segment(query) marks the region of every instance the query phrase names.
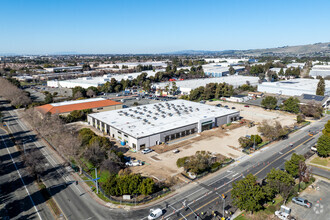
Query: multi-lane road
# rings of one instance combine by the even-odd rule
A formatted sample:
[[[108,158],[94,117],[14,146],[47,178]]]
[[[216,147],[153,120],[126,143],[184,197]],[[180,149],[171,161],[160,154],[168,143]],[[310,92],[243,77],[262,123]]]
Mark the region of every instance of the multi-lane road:
[[[202,180],[197,180],[178,190],[169,198],[149,207],[124,209],[110,208],[103,204],[97,203],[81,185],[69,184],[76,179],[59,161],[61,161],[55,153],[44,144],[42,140],[37,139],[35,135],[23,121],[18,118],[16,111],[9,108],[3,112],[5,118],[5,122],[15,137],[15,138],[23,140],[27,147],[32,148],[39,148],[46,158],[43,162],[47,170],[43,178],[44,182],[61,209],[63,218],[70,219],[146,219],[150,209],[158,207],[164,210],[164,219],[195,219],[195,214],[199,214],[204,213],[203,219],[211,215],[212,211],[216,211],[218,214],[222,213],[223,202],[219,195],[226,194],[225,207],[228,212],[234,209],[230,205],[230,193],[232,182],[239,180],[249,173],[256,175],[260,179],[264,178],[271,168],[283,168],[285,160],[290,158],[292,153],[296,153],[303,154],[309,151],[310,146],[316,142],[319,134],[312,137],[308,135],[310,130],[320,131],[323,127],[328,118],[325,118],[290,135],[289,139],[281,141],[254,153],[243,157],[231,165]],[[44,219],[52,219],[47,216],[37,216],[36,214],[35,218]],[[39,215],[46,208],[37,207]],[[191,208],[183,207],[183,202]],[[293,143],[293,147],[289,147],[290,143]],[[4,139],[6,135],[0,134]]]

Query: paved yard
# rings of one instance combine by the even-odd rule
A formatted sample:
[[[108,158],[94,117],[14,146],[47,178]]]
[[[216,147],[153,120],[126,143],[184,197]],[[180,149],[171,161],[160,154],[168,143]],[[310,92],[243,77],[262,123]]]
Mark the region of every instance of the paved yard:
[[[315,184],[317,189],[308,188],[303,192],[299,196],[308,200],[312,203],[312,208],[309,209],[293,203],[291,202],[286,206],[290,207],[292,210],[292,215],[298,220],[329,220],[330,218],[330,206],[329,208],[330,200],[330,181],[318,180]]]

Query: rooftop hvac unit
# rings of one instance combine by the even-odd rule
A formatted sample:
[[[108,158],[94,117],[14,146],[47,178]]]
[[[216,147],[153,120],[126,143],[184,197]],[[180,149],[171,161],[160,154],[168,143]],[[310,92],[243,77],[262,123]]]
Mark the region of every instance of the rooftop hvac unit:
[[[148,117],[152,117],[150,115],[146,115]]]
[[[141,117],[137,117],[137,119],[141,119]]]
[[[143,119],[144,123],[145,122],[149,121],[147,119]]]
[[[120,114],[118,115],[122,116],[122,114]]]
[[[157,120],[157,117],[153,117],[154,120]]]

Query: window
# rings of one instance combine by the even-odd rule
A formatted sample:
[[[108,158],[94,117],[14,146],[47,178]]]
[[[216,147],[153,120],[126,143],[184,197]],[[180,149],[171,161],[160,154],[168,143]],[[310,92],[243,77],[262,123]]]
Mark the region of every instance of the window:
[[[136,148],[136,144],[134,143],[132,144],[133,148]]]

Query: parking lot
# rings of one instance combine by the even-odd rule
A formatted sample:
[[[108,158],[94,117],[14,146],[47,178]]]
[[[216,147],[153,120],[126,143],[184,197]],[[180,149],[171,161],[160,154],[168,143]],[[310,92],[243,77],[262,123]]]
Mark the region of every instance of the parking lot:
[[[321,180],[317,180],[314,185],[315,185],[314,189],[311,187],[309,187],[300,194],[299,197],[306,199],[312,203],[312,207],[310,208],[306,208],[291,202],[286,206],[290,207],[292,209],[291,214],[298,220],[329,220],[330,210],[329,206],[330,202],[330,183],[329,181]]]

